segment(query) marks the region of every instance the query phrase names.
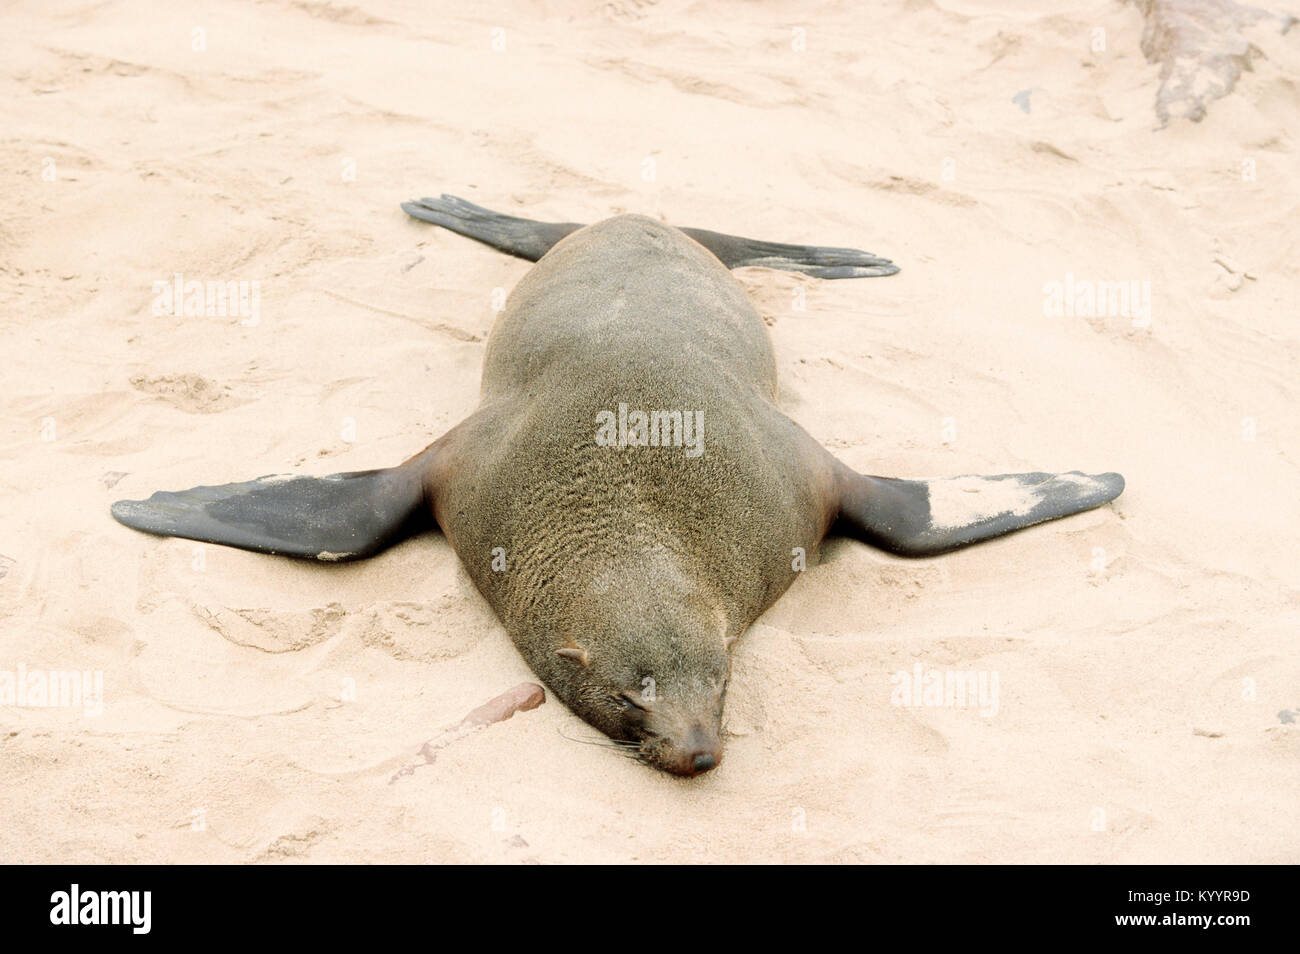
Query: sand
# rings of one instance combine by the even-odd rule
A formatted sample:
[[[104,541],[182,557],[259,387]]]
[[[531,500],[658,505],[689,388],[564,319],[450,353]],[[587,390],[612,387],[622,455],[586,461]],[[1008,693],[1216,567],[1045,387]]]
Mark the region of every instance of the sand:
[[[515,2],[483,15],[462,4],[285,2],[222,5],[113,1],[9,6],[0,89],[5,200],[0,209],[0,513],[0,671],[31,679],[74,670],[102,680],[102,705],[0,705],[0,862],[1300,862],[1294,803],[1300,759],[1300,570],[1297,100],[1300,33],[1257,28],[1253,69],[1198,122],[1155,120],[1160,67],[1141,55],[1142,13],[1129,4],[1049,2],[1011,13],[990,2],[787,3]],[[1129,488],[1112,506],[937,559],[905,560],[837,539],[735,648],[724,764],[693,782],[658,774],[609,750],[556,700],[465,735],[392,783],[396,771],[493,696],[534,678],[440,535],[425,535],[362,564],[315,565],[137,534],[109,518],[112,499],[281,472],[324,473],[396,464],[471,410],[493,307],[530,265],[403,215],[399,201],[444,191],[529,218],[589,222],[624,210],[756,238],[869,248],[903,266],[894,278],[836,282],[753,269],[736,273],[772,329],[788,413],[859,471],[906,477],[1041,470],[1122,471]],[[173,313],[162,290],[184,281],[248,283],[250,309],[232,316]],[[899,705],[916,674],[996,685],[995,705]]]

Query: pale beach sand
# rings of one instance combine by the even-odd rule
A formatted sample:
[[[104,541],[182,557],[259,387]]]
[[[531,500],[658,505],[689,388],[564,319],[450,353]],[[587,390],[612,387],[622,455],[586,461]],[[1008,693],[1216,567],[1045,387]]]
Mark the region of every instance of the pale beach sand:
[[[9,5],[0,78],[4,203],[0,207],[0,670],[102,672],[103,709],[0,705],[0,862],[1300,862],[1295,792],[1300,770],[1300,707],[1300,313],[1300,31],[1255,30],[1255,68],[1199,122],[1154,120],[1159,69],[1141,55],[1142,14],[1125,3],[1039,3],[1028,13],[981,1],[856,3],[515,2],[481,15],[475,5],[407,2],[109,3]],[[496,289],[509,291],[530,265],[402,214],[399,201],[446,191],[518,216],[587,222],[626,210],[752,238],[868,248],[903,267],[894,278],[833,282],[751,268],[737,273],[772,330],[788,413],[858,471],[907,477],[1040,470],[1122,471],[1128,490],[1111,506],[940,558],[907,561],[838,538],[736,647],[723,764],[695,781],[670,778],[608,751],[556,699],[444,747],[434,762],[388,784],[425,741],[532,674],[440,535],[425,535],[357,565],[315,565],[134,533],[110,519],[113,499],[287,471],[321,474],[395,464],[433,440],[472,409]],[[997,710],[891,705],[891,674],[915,668],[997,675]],[[153,314],[154,282],[184,279],[259,283],[258,319]],[[1151,295],[1147,315],[1045,313],[1045,285],[1135,281]]]

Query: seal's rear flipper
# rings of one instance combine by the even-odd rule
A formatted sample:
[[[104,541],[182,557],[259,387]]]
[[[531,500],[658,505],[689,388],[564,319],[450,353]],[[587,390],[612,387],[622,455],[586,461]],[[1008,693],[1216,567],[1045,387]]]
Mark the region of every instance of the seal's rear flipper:
[[[201,486],[178,492],[157,492],[144,501],[121,500],[112,504],[111,513],[120,523],[146,532],[232,546],[260,552],[329,561],[352,560],[370,556],[420,530],[433,527],[432,511],[425,501],[423,483],[428,461],[420,454],[400,466],[388,469],[342,473],[324,477],[266,476],[251,481],[215,486]]]
[[[760,267],[799,272],[823,279],[882,277],[896,274],[900,269],[889,260],[858,249],[784,244],[756,240],[691,228],[682,228],[683,232],[713,253],[727,268]]]
[[[1091,476],[1076,472],[1060,474],[1037,473],[958,477],[925,481],[875,477],[857,474],[846,467],[840,471],[840,504],[839,527],[842,531],[888,551],[905,556],[927,556],[942,553],[1046,521],[1092,509],[1117,497],[1124,489],[1124,478],[1115,472]]]
[[[402,203],[402,209],[415,218],[438,225],[486,244],[512,255],[536,262],[564,237],[583,226],[573,223],[544,223],[497,213],[454,196],[444,194],[439,198],[424,198],[414,201]]]
[[[728,268],[753,266],[800,272],[816,277],[830,279],[889,276],[898,272],[899,268],[887,259],[857,249],[795,245],[760,241],[693,228],[682,228],[682,232],[709,250]],[[498,213],[451,195],[445,194],[438,198],[428,197],[402,204],[402,209],[415,218],[441,226],[526,260],[537,261],[562,239],[583,226],[573,223],[544,223]]]

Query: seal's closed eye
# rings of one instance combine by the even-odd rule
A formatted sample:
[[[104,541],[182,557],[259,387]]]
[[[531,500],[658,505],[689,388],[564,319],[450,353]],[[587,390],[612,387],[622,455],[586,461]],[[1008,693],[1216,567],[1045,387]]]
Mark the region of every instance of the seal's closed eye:
[[[649,710],[640,692],[622,692],[615,698],[622,704],[624,708],[632,708],[643,712]]]

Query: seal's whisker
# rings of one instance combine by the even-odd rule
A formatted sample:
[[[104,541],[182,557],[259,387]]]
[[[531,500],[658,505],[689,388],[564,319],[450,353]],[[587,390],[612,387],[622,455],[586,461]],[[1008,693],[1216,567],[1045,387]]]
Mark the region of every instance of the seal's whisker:
[[[635,743],[629,743],[608,738],[600,739],[584,739],[566,735],[558,726],[556,732],[567,740],[585,744],[592,745],[614,749],[623,749],[635,745]]]

